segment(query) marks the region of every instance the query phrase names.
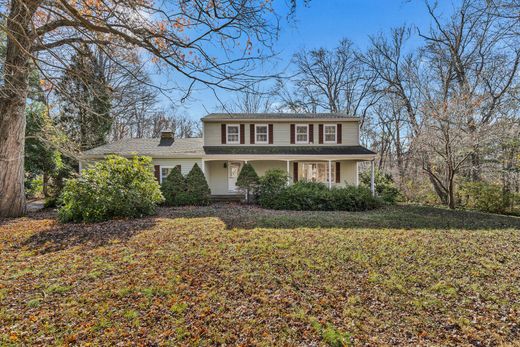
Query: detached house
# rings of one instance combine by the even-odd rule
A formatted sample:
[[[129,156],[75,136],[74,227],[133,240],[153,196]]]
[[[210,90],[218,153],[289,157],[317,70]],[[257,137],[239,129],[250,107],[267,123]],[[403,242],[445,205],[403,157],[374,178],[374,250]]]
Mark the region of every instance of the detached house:
[[[162,182],[174,167],[179,166],[183,174],[187,174],[196,162],[200,166],[206,176],[213,196],[238,194],[236,180],[244,163],[250,162],[260,176],[270,169],[276,168],[286,170],[291,181],[305,180],[323,182],[329,186],[358,185],[358,163],[362,161],[374,161],[375,153],[360,145],[359,140],[359,118],[346,116],[342,114],[321,113],[309,114],[281,113],[263,113],[259,114],[239,113],[234,114],[216,113],[203,117],[203,138],[175,139],[171,132],[163,132],[160,138],[146,139],[126,139],[92,149],[83,153],[83,161],[98,160],[109,154],[116,154],[127,157],[138,155],[150,156],[153,160],[157,181]]]

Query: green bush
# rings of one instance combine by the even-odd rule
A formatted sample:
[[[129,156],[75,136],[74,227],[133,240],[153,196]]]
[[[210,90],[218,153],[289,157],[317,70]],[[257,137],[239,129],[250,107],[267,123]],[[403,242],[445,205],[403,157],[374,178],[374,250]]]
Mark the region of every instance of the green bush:
[[[188,205],[194,205],[201,206],[208,205],[210,201],[210,196],[211,192],[203,172],[202,171],[199,166],[195,162],[195,164],[186,177],[186,195],[181,200],[183,204]]]
[[[483,182],[468,182],[461,185],[459,193],[462,206],[469,208],[476,209],[480,211],[492,213],[506,213],[511,196],[506,195],[504,194],[500,185]]]
[[[239,175],[237,179],[236,185],[244,191],[246,198],[246,202],[250,203],[250,193],[256,189],[259,183],[259,179],[258,175],[253,167],[250,163],[246,163],[242,168]]]
[[[395,184],[391,175],[387,173],[383,173],[377,169],[375,172],[374,179],[376,194],[380,199],[389,204],[395,204],[401,194]],[[369,189],[371,185],[371,175],[370,171],[366,171],[360,175],[361,181],[361,185]]]
[[[257,201],[259,205],[268,208],[273,208],[275,200],[273,198],[277,196],[286,188],[288,181],[288,177],[286,171],[279,169],[271,169],[266,172],[264,176],[260,177],[259,182],[256,193],[257,197]]]
[[[185,177],[182,175],[180,167],[177,166],[171,170],[170,174],[164,180],[161,186],[161,190],[163,195],[165,199],[165,204],[169,206],[180,206],[185,204],[187,199],[187,183]]]
[[[381,205],[381,201],[373,197],[368,189],[361,187],[359,188],[350,186],[344,187],[337,187],[330,189],[322,183],[303,181],[299,181],[290,186],[285,186],[269,196],[265,196],[258,200],[262,207],[284,210],[298,210],[329,211],[335,210],[352,211],[362,211],[376,208]]]
[[[61,205],[59,209],[59,219],[63,222],[75,221],[96,222],[110,219],[114,217],[137,217],[154,214],[156,205],[164,200],[152,170],[151,159],[146,157],[135,157],[128,159],[118,156],[112,155],[82,171],[82,175],[78,178],[67,180],[61,198]]]

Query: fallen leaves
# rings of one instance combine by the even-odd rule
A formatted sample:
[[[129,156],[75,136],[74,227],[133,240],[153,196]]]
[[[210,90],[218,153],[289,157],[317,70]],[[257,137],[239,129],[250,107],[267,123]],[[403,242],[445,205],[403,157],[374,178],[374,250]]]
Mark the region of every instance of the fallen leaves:
[[[420,208],[394,208],[364,213],[328,213],[271,211],[236,205],[214,205],[200,208],[162,209],[159,217],[136,220],[119,220],[95,224],[57,224],[52,214],[46,213],[20,219],[0,221],[0,242],[2,253],[0,268],[0,344],[46,345],[51,344],[75,345],[116,343],[145,345],[149,344],[196,345],[230,344],[235,345],[263,345],[425,344],[444,345],[467,344],[491,345],[513,343],[520,339],[520,262],[518,220],[483,214],[482,229],[467,216],[460,218],[460,212],[428,209],[428,214],[416,219]],[[404,228],[398,228],[399,214]],[[444,228],[458,224],[459,228]],[[366,222],[370,228],[360,226]]]

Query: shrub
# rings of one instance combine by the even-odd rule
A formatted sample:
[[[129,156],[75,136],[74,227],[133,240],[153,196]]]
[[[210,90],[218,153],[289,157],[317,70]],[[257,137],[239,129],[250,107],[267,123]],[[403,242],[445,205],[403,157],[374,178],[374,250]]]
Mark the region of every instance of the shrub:
[[[264,176],[260,177],[259,182],[257,189],[257,201],[259,205],[268,208],[273,208],[274,203],[275,201],[274,197],[278,196],[286,187],[288,182],[288,177],[286,171],[279,169],[271,169],[266,172]]]
[[[301,181],[284,188],[276,194],[271,196],[269,205],[262,205],[265,207],[288,210],[308,210],[329,211],[333,210],[356,211],[362,211],[376,208],[381,205],[381,201],[373,197],[370,191],[363,187],[355,187],[351,186],[343,187],[337,187],[330,189],[323,183]]]
[[[201,206],[209,204],[211,192],[203,172],[202,171],[199,166],[195,162],[195,164],[186,177],[186,195],[181,200],[182,203],[188,205],[197,205]]]
[[[151,159],[146,157],[135,157],[128,159],[118,156],[112,155],[82,171],[82,175],[78,178],[67,180],[61,198],[62,204],[59,210],[59,219],[63,222],[73,221],[78,222],[82,221],[91,222],[103,221],[115,217],[138,217],[151,214],[155,213],[156,205],[164,200],[157,182],[152,172]]]
[[[240,188],[245,191],[246,202],[249,203],[250,201],[250,193],[255,190],[259,183],[259,179],[258,175],[253,167],[250,163],[246,163],[242,168],[239,175],[237,179],[236,185]]]
[[[510,197],[504,194],[500,185],[481,182],[466,182],[460,188],[461,204],[466,207],[476,209],[480,211],[492,213],[505,213],[508,206],[508,202]]]
[[[392,204],[396,202],[400,195],[399,191],[395,184],[391,175],[387,173],[383,173],[377,169],[375,172],[374,179],[376,194],[382,200],[387,203]],[[369,189],[371,185],[371,175],[370,170],[361,174],[361,185]]]
[[[164,180],[161,186],[161,190],[163,195],[165,199],[165,204],[169,206],[177,206],[184,205],[187,197],[187,184],[186,180],[182,174],[180,167],[177,166],[171,170],[170,174]]]

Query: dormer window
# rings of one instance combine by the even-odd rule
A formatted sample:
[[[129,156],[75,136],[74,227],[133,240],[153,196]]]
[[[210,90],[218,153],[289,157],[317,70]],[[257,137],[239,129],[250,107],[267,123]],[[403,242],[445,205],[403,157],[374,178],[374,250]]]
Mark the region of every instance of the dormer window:
[[[261,125],[255,125],[255,143],[260,144],[267,144],[269,139],[268,138],[268,126],[267,124],[263,124]]]
[[[334,123],[334,125],[324,125],[324,142],[327,143],[336,143],[337,141],[337,127]]]
[[[303,125],[296,125],[296,143],[309,143],[309,128],[307,124]]]
[[[239,144],[240,142],[240,127],[237,123],[237,125],[227,125],[227,143],[230,144]]]

